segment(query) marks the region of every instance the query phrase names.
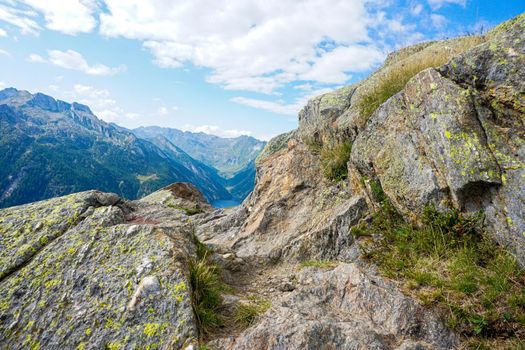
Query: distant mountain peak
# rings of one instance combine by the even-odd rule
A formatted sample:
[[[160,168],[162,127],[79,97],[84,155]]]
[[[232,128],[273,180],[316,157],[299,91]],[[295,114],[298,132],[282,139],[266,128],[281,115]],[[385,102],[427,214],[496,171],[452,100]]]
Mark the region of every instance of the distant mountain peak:
[[[89,107],[83,104],[77,103],[78,102],[69,103],[59,99],[56,99],[51,96],[38,92],[34,94],[24,90],[20,90],[10,87],[0,91],[0,103],[21,106],[25,105],[29,107],[39,108],[50,112],[59,113],[71,110],[84,112],[93,115],[93,113]]]

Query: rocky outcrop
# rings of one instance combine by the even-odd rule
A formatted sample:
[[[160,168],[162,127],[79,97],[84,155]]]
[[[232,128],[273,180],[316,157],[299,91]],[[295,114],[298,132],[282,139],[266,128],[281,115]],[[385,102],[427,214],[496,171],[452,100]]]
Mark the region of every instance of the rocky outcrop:
[[[353,240],[348,233],[351,226],[357,223],[366,210],[366,203],[362,197],[353,196],[344,183],[332,184],[321,176],[320,163],[318,157],[310,152],[304,144],[295,139],[290,139],[286,148],[269,155],[259,161],[256,188],[241,208],[234,209],[235,214],[209,221],[198,226],[197,231],[199,236],[211,244],[227,246],[235,251],[239,257],[256,257],[267,261],[276,262],[285,258],[292,258],[303,260],[308,258],[329,259],[350,257],[349,249]]]
[[[254,349],[427,349],[449,349],[454,348],[458,340],[451,331],[444,327],[438,318],[411,299],[405,296],[393,285],[353,264],[343,263],[333,269],[305,268],[298,274],[295,290],[285,294],[278,300],[274,300],[272,308],[253,326],[236,338],[230,337],[213,342],[219,349]]]
[[[0,348],[19,349],[83,349],[180,348],[198,337],[191,304],[186,260],[195,254],[191,225],[187,224],[186,216],[181,211],[152,201],[125,202],[116,195],[90,191],[0,211],[0,267]]]
[[[196,256],[195,235],[216,251],[212,254],[199,244],[200,258],[222,266],[229,289],[224,299],[231,317],[239,302],[255,302],[262,299],[273,306],[257,317],[248,317],[248,327],[227,326],[205,339],[211,348],[225,349],[457,349],[462,339],[444,325],[439,313],[403,293],[399,284],[386,279],[366,261],[350,230],[353,226],[368,223],[375,208],[379,185],[395,208],[406,218],[417,223],[425,206],[433,204],[440,210],[451,206],[462,212],[484,211],[486,231],[525,264],[524,179],[524,111],[525,14],[494,29],[485,38],[461,39],[421,44],[388,56],[385,66],[365,81],[313,99],[300,114],[300,128],[270,141],[257,161],[256,189],[239,207],[212,211],[198,191],[189,184],[175,184],[135,202],[124,201],[115,195],[92,191],[0,211],[0,347],[61,349],[66,348],[192,348],[199,334],[192,310],[187,260]],[[385,77],[408,64],[442,52],[456,56],[444,66],[417,71],[403,88],[367,116],[358,107],[368,93],[376,89]],[[334,182],[324,178],[319,147],[350,141],[353,145],[346,180]],[[461,55],[466,40],[475,46]],[[381,241],[379,235],[374,232],[370,240]]]
[[[450,205],[467,212],[481,210],[485,213],[487,226],[494,238],[513,252],[521,263],[525,265],[525,222],[523,217],[525,198],[525,141],[524,112],[525,72],[523,68],[525,57],[524,15],[498,27],[488,34],[487,42],[470,50],[439,69],[429,69],[418,74],[406,85],[405,89],[385,103],[372,115],[365,128],[355,139],[351,159],[351,168],[355,169],[354,176],[378,179],[385,192],[401,212],[408,216],[416,217],[427,204],[435,203],[441,206]]]
[[[239,334],[214,340],[210,345],[220,349],[340,349],[449,349],[458,347],[459,338],[444,327],[436,313],[422,308],[415,300],[402,294],[396,284],[386,281],[360,259],[361,253],[348,230],[359,221],[365,222],[376,206],[372,183],[379,184],[396,209],[408,219],[418,222],[424,207],[435,204],[439,210],[454,207],[463,212],[484,211],[486,230],[525,264],[523,214],[524,210],[523,133],[525,16],[523,15],[496,28],[485,37],[456,39],[420,44],[389,55],[384,67],[362,82],[312,99],[299,114],[299,129],[271,140],[257,161],[257,181],[254,191],[241,207],[225,211],[218,211],[200,222],[196,233],[206,242],[234,256],[248,266],[255,261],[260,262],[252,274],[274,282],[273,274],[285,264],[312,259],[346,261],[333,270],[304,269],[281,286],[280,281],[261,294],[271,296],[273,305],[254,325]],[[360,105],[368,93],[377,89],[385,78],[410,64],[444,52],[453,59],[444,66],[417,71],[406,85],[368,117],[362,113]],[[349,141],[354,143],[348,165],[348,181],[333,183],[323,178],[319,153],[314,148]],[[273,267],[265,272],[268,262]]]

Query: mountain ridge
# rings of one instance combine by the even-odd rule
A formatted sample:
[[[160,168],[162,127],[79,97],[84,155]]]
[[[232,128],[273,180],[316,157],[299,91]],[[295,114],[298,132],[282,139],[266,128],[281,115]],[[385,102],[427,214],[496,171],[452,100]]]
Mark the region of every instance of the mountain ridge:
[[[135,199],[176,181],[192,182],[203,192],[209,201],[236,198],[241,201],[251,189],[233,196],[226,187],[226,179],[220,176],[217,170],[190,156],[171,142],[164,143],[159,147],[149,140],[138,137],[130,130],[97,118],[88,106],[74,102],[69,103],[41,93],[32,94],[26,91],[8,88],[0,91],[0,121],[3,132],[0,144],[3,154],[0,159],[2,179],[0,183],[0,207],[15,205],[89,189],[98,189],[117,193],[126,198]]]

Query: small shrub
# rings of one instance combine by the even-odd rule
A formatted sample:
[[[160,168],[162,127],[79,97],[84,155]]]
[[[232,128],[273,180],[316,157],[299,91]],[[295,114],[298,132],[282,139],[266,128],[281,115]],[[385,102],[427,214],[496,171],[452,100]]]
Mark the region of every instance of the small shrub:
[[[235,323],[244,328],[249,327],[255,321],[256,317],[264,313],[270,308],[271,304],[269,301],[257,298],[253,298],[250,303],[239,303],[235,309],[234,320]]]
[[[352,143],[348,141],[338,143],[334,146],[330,146],[326,144],[322,146],[320,153],[321,159],[321,163],[323,170],[324,176],[328,179],[335,181],[340,181],[346,179],[348,175],[348,171],[347,164],[350,157],[352,147]]]
[[[515,259],[501,247],[485,236],[481,228],[482,214],[464,215],[455,210],[440,213],[433,207],[425,208],[422,220],[422,225],[418,226],[405,222],[385,197],[379,211],[375,213],[371,223],[360,225],[352,230],[361,236],[382,235],[380,240],[360,239],[365,257],[376,263],[382,273],[386,276],[403,282],[406,292],[417,298],[425,305],[438,307],[443,313],[449,325],[464,337],[466,345],[476,348],[484,348],[485,344],[490,344],[491,348],[507,348],[505,344],[519,345],[525,334],[525,274],[519,267]]]
[[[414,55],[407,58],[398,67],[394,67],[381,77],[376,87],[364,94],[357,106],[362,116],[368,119],[375,110],[390,98],[402,90],[410,79],[425,69],[432,67],[438,67],[447,63],[454,57],[469,49],[482,43],[485,39],[481,36],[467,36],[459,39],[456,43],[452,43],[448,50],[444,49],[439,52],[429,52],[424,55]]]

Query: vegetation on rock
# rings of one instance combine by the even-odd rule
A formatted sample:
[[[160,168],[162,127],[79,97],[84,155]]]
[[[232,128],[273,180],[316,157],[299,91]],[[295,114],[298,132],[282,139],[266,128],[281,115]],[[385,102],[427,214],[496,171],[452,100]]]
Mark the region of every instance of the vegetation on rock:
[[[352,144],[349,140],[344,142],[340,142],[332,146],[325,144],[322,148],[320,153],[321,157],[321,162],[323,173],[326,178],[337,182],[347,178],[348,172],[347,164],[350,157],[352,146]]]
[[[197,256],[189,260],[189,268],[192,297],[192,305],[201,335],[205,335],[224,324],[218,310],[222,304],[222,293],[226,287],[221,279],[221,270],[219,266],[210,260],[211,250],[202,243],[194,236]]]
[[[380,199],[380,209],[373,216],[371,223],[357,226],[351,230],[356,237],[370,237],[378,235],[382,238],[362,238],[360,242],[366,258],[377,264],[385,276],[403,282],[405,291],[418,299],[425,305],[438,307],[446,317],[450,326],[464,337],[466,346],[478,349],[507,348],[523,348],[525,332],[525,274],[519,267],[515,259],[501,247],[485,236],[482,230],[482,214],[466,215],[454,210],[439,212],[433,207],[426,207],[420,227],[406,222],[397,212],[380,189],[380,185],[376,183],[372,187],[375,199]]]
[[[337,262],[336,261],[324,260],[307,260],[309,261],[304,261],[300,263],[300,267],[303,268],[308,267],[327,268],[331,268],[337,266]]]
[[[403,63],[393,69],[388,70],[386,74],[382,75],[377,86],[364,94],[358,105],[361,115],[368,119],[375,110],[390,98],[402,90],[410,79],[420,72],[428,68],[441,66],[449,62],[452,58],[465,51],[484,42],[484,36],[465,36],[459,40],[459,45],[444,48],[437,52],[432,51],[428,52],[423,57],[414,55],[408,57],[404,59]]]
[[[244,328],[246,328],[253,324],[257,317],[265,312],[271,307],[271,303],[267,300],[262,299],[258,298],[251,298],[248,303],[239,303],[235,309],[235,313],[233,318],[235,323]]]

